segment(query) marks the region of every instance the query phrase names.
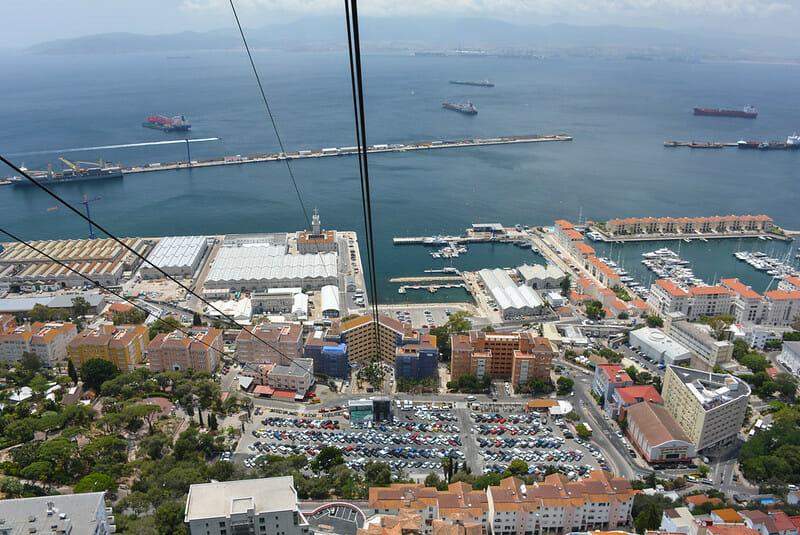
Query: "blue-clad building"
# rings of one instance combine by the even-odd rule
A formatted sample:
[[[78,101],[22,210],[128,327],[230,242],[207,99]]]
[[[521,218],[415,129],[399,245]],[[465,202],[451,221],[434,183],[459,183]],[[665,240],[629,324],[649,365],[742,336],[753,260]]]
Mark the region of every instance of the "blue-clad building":
[[[430,377],[437,377],[439,355],[436,343],[436,337],[431,335],[421,335],[419,343],[407,344],[397,348],[395,356],[395,377],[398,379],[406,379],[419,380]]]
[[[304,357],[313,359],[314,365],[314,373],[326,375],[330,377],[346,378],[349,371],[347,345],[327,338],[323,331],[315,331],[309,335],[304,347]]]

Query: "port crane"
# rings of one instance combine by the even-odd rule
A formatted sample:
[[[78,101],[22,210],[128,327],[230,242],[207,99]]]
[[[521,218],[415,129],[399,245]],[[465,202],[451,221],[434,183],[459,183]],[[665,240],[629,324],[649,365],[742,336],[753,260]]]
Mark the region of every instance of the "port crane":
[[[78,164],[85,164],[90,166],[104,168],[104,162],[102,158],[99,159],[99,162],[95,162],[77,161],[77,160],[73,162],[62,157],[58,158],[60,160],[71,168],[77,173],[80,169]]]
[[[91,221],[89,205],[91,203],[100,200],[103,196],[98,196],[92,199],[88,199],[88,195],[84,195],[84,200],[77,203],[84,205],[87,219],[90,219],[88,224],[89,228],[89,239],[95,239],[96,235],[94,234],[93,227]],[[58,209],[58,206],[47,208],[47,211],[53,211]]]

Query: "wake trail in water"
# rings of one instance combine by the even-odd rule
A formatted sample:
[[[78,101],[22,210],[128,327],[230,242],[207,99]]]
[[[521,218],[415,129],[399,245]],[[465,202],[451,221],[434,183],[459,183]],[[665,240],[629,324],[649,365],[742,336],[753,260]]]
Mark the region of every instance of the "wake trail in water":
[[[172,144],[184,144],[188,141],[185,139],[181,140],[171,140],[151,142],[144,142],[112,145],[61,149],[37,151],[25,152],[9,154],[9,156],[19,156],[40,155],[56,153],[65,153],[109,149],[126,148],[161,145]],[[189,144],[190,143],[216,141],[221,139],[216,136],[211,138],[188,139]]]

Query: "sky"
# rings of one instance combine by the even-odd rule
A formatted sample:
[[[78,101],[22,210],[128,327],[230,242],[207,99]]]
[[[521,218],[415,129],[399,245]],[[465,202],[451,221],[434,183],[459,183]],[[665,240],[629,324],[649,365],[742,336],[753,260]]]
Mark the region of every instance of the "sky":
[[[360,14],[374,16],[438,16],[485,17],[511,22],[541,24],[564,23],[580,25],[616,25],[651,28],[794,37],[800,24],[800,0],[363,0],[358,4]],[[201,31],[228,27],[234,23],[228,0],[44,0],[3,0],[3,48],[23,48],[43,41],[112,32],[155,34]],[[233,0],[246,27],[257,27],[294,20],[311,15],[338,15],[343,13],[343,0]]]

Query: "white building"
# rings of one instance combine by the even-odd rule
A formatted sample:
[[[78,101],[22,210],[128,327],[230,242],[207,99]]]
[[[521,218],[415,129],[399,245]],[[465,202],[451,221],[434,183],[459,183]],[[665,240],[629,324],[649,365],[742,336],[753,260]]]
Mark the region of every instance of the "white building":
[[[38,533],[50,533],[80,535],[106,535],[117,532],[110,507],[105,506],[105,492],[93,492],[95,493],[71,494],[0,500],[0,535],[16,535]]]
[[[185,508],[184,521],[192,535],[234,535],[238,534],[271,535],[307,535],[309,531],[308,523],[297,505],[297,495],[292,476],[198,484],[190,485]]]
[[[535,291],[525,285],[517,286],[504,269],[484,269],[479,271],[479,275],[489,293],[497,304],[505,319],[513,319],[518,316],[529,316],[543,313],[544,307],[544,302]]]
[[[780,363],[790,369],[793,375],[800,375],[800,342],[794,341],[784,342],[782,351],[778,359]]]
[[[147,260],[171,276],[178,278],[191,278],[197,269],[207,249],[207,238],[200,236],[175,236],[163,238],[148,256]],[[143,263],[140,272],[144,279],[161,278],[165,277],[158,270],[146,263]]]
[[[320,311],[323,317],[328,318],[335,318],[340,316],[339,288],[334,285],[326,285],[321,288],[320,295],[320,302],[321,304]]]
[[[524,281],[526,285],[536,289],[557,288],[565,276],[564,272],[559,268],[553,264],[543,265],[538,264],[530,265],[525,264],[518,268],[521,277]]]
[[[220,248],[205,282],[205,287],[209,289],[230,289],[235,291],[262,290],[266,288],[276,288],[295,287],[317,289],[337,282],[338,254],[334,252],[318,254],[289,254],[287,243],[272,243],[265,241],[237,245],[238,241],[230,242],[226,240]]]
[[[696,358],[693,365],[711,370],[715,367],[731,360],[733,352],[733,344],[728,341],[719,341],[711,334],[711,330],[707,325],[688,322],[680,312],[665,314],[664,331],[674,340],[691,351]]]
[[[686,348],[665,334],[660,329],[644,327],[646,328],[632,330],[629,335],[631,347],[639,349],[646,355],[660,363],[671,364],[676,364],[680,362],[688,362],[691,358],[691,352]]]

